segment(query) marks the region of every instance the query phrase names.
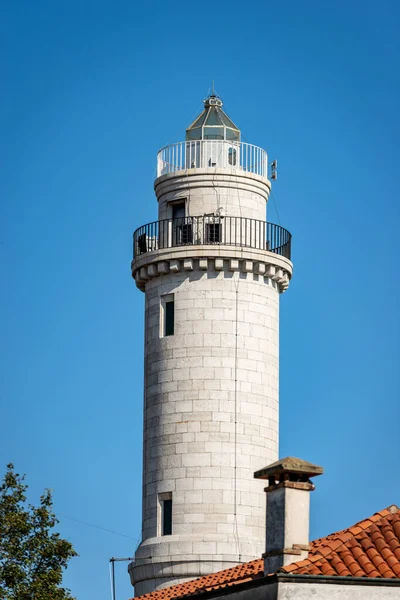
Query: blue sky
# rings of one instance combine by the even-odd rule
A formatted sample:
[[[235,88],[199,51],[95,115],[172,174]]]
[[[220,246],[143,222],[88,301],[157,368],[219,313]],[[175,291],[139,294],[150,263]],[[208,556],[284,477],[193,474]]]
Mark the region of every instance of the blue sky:
[[[397,179],[399,170],[399,4],[394,0],[300,1],[244,3],[234,0],[208,4],[133,0],[3,1],[1,9],[1,197],[0,254],[3,289],[1,297],[1,410],[0,466],[12,460],[19,471],[27,474],[33,501],[45,487],[52,487],[61,533],[72,541],[81,556],[70,564],[64,582],[80,600],[109,600],[108,558],[133,555],[141,527],[141,469],[143,297],[130,278],[131,234],[137,226],[156,219],[157,209],[153,188],[157,150],[163,145],[184,139],[184,130],[199,111],[213,79],[227,111],[248,141],[261,146],[279,160],[279,176],[267,217],[292,231],[294,275],[290,288],[281,298],[281,366],[280,455],[296,455],[326,467],[312,499],[311,537],[317,537],[346,526],[400,499],[398,464],[400,458],[399,303],[399,216]],[[123,563],[116,568],[118,600],[127,600],[132,591]]]

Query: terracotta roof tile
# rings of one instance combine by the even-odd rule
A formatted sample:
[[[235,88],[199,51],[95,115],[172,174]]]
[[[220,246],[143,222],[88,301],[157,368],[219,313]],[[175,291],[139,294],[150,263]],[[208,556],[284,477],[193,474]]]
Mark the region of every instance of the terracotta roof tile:
[[[208,575],[180,584],[165,588],[139,597],[144,600],[169,600],[177,598],[182,598],[211,590],[215,590],[259,578],[263,577],[263,559],[256,559],[256,560],[244,563],[231,568]]]
[[[295,574],[315,574],[326,575],[331,567],[339,575],[348,575],[360,577],[395,578],[400,577],[400,511],[397,506],[391,506],[345,530],[327,536],[312,542],[309,557],[303,561],[283,567],[280,571]]]
[[[356,524],[349,528],[329,535],[312,542],[309,557],[281,568],[279,572],[289,574],[384,578],[400,578],[400,509],[393,505]],[[232,568],[169,587],[141,596],[141,600],[174,600],[263,578],[263,559],[257,559]]]

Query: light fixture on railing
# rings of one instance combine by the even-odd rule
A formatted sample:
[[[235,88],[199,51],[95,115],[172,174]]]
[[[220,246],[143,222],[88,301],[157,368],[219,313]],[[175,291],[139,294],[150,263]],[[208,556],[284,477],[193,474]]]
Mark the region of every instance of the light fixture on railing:
[[[274,160],[274,161],[270,163],[271,172],[270,175],[270,179],[273,180],[277,180],[277,159]]]
[[[224,207],[220,207],[214,212],[210,213],[206,213],[202,216],[207,217],[213,217],[218,219],[222,219],[225,218],[226,214],[226,211]]]

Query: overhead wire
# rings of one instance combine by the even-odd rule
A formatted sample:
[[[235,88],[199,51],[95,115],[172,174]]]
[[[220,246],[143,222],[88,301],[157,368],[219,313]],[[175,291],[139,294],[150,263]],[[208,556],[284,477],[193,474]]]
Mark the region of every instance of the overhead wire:
[[[277,206],[275,199],[275,195],[271,186],[271,196],[273,204],[276,214],[278,222],[278,223],[281,227],[281,223],[279,214]]]
[[[123,533],[110,529],[85,521],[64,515],[61,514],[60,517],[94,528],[110,533],[124,537],[128,538],[135,541],[137,544],[138,537],[134,537],[127,534]],[[139,537],[140,539],[140,534]]]
[[[238,373],[238,315],[239,289],[240,277],[238,273],[235,283],[235,342],[234,365],[234,525],[235,529],[234,534],[237,546],[237,551],[239,562],[241,562],[240,542],[237,515],[237,504],[238,506],[237,497],[237,442],[238,420],[238,402],[237,387],[238,383],[237,379]]]

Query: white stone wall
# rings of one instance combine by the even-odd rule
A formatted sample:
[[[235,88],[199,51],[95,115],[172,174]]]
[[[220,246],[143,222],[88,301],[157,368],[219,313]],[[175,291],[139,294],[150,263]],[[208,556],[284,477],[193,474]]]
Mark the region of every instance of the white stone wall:
[[[312,484],[298,483],[299,488],[291,487],[297,485],[292,482],[283,482],[275,489],[268,488],[266,503],[267,507],[266,522],[266,553],[264,557],[264,572],[268,574],[273,573],[281,567],[308,557],[309,533],[310,505],[310,493],[313,489]]]
[[[221,594],[221,589],[216,589],[214,593],[208,593],[206,597],[230,600],[358,600],[400,600],[400,587],[394,580],[378,580],[372,581],[365,578],[364,582],[348,577],[345,582],[333,577],[327,580],[322,576],[319,582],[312,582],[300,581],[293,578],[293,581],[278,579],[278,582],[272,578],[261,585],[247,585],[226,587]],[[237,587],[243,588],[238,592]]]
[[[159,203],[159,220],[172,218],[172,209],[170,203],[184,199],[186,203],[186,216],[197,216],[214,213],[222,206],[227,216],[245,217],[262,221],[266,221],[266,205],[270,190],[270,182],[266,179],[249,173],[233,174],[221,169],[215,171],[196,169],[194,174],[188,176],[180,172],[161,177],[155,182],[155,189]]]
[[[276,600],[309,600],[310,598],[318,600],[399,600],[400,596],[400,587],[380,585],[374,585],[370,582],[363,584],[327,583],[320,584],[316,583],[279,582]]]
[[[210,561],[211,572],[261,555],[265,546],[265,501],[263,483],[253,478],[253,472],[276,460],[278,456],[278,412],[279,294],[276,282],[253,273],[212,270],[202,271],[197,268],[189,272],[172,273],[146,281],[145,402],[144,421],[143,542],[136,555],[138,559],[156,555],[168,560],[187,561],[194,557],[205,562]],[[172,492],[173,506],[173,535],[160,537],[157,522],[157,496],[165,492]],[[160,338],[161,295],[172,293],[175,301],[175,335]],[[197,572],[192,577],[204,573],[197,565]],[[189,572],[181,569],[180,575],[185,576]]]

